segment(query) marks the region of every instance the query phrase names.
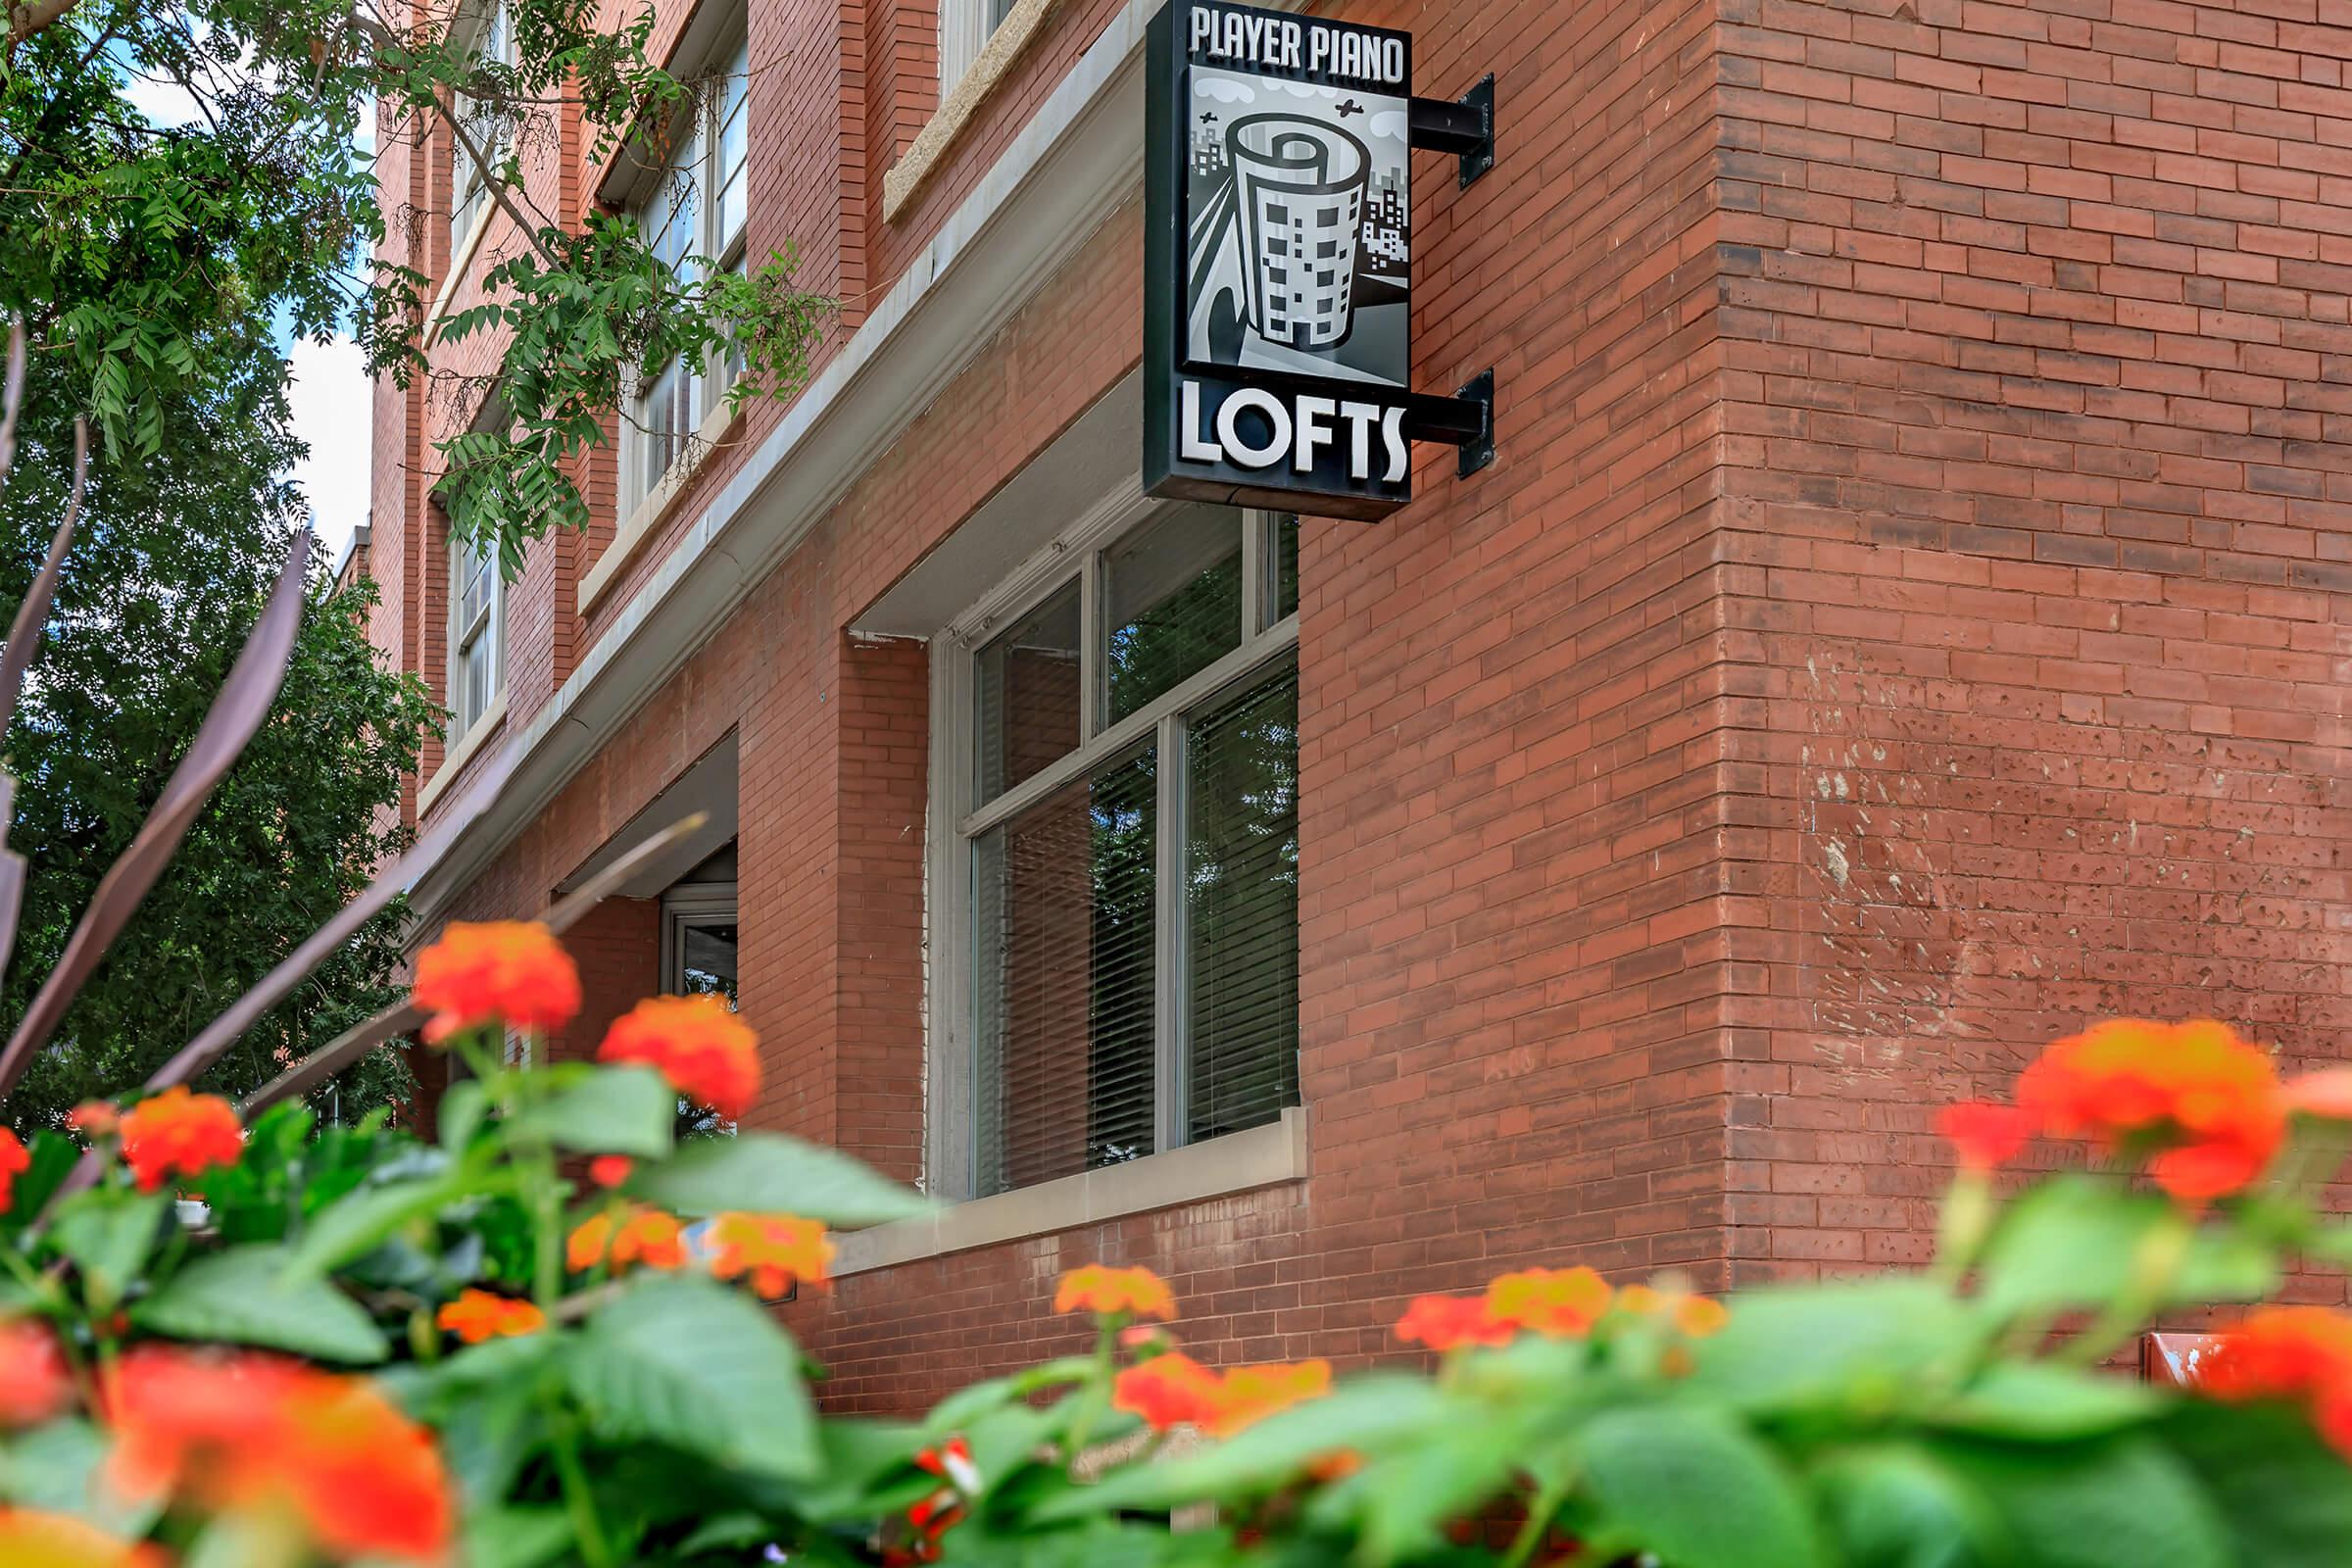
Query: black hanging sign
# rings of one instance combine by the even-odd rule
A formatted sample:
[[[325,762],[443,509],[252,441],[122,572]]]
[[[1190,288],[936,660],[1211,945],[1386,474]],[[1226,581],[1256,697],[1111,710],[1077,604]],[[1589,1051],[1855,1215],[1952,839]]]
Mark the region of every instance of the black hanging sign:
[[[1492,89],[1460,106],[1413,101],[1409,33],[1208,0],[1173,0],[1152,22],[1148,41],[1147,299],[1145,486],[1152,493],[1374,520],[1411,500],[1409,441],[1432,438],[1491,446],[1491,402],[1421,397],[1410,392],[1411,148],[1435,145],[1463,153],[1466,184],[1475,152],[1491,159]]]

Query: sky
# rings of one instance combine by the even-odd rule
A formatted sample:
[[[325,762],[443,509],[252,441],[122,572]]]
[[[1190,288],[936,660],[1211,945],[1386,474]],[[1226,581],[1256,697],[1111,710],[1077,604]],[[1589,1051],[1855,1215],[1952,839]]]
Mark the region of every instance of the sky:
[[[289,395],[294,434],[310,446],[310,456],[285,475],[301,487],[310,506],[320,556],[332,565],[340,563],[357,527],[366,522],[369,506],[372,404],[358,346],[348,334],[339,334],[325,345],[295,339],[288,333],[285,346],[293,381]],[[197,107],[187,91],[175,83],[143,79],[133,75],[123,95],[154,123],[161,125],[185,123],[197,117]]]

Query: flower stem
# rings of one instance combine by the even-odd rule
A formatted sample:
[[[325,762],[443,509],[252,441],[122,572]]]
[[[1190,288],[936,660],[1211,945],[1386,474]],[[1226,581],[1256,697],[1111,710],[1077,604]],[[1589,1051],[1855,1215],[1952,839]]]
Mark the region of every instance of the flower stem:
[[[605,1537],[588,1478],[578,1447],[577,1437],[567,1413],[556,1412],[551,1421],[551,1446],[566,1507],[583,1558],[590,1568],[615,1568],[616,1561]]]
[[[1526,1568],[1550,1534],[1551,1526],[1568,1494],[1568,1486],[1563,1482],[1555,1481],[1545,1484],[1531,1503],[1528,1518],[1500,1562],[1499,1568]]]

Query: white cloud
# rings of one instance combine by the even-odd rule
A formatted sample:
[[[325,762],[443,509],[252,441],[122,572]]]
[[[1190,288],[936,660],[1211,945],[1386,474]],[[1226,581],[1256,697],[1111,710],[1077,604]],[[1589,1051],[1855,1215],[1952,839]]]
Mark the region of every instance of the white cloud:
[[[1391,139],[1403,140],[1407,138],[1409,129],[1405,114],[1397,111],[1384,111],[1373,116],[1369,122],[1368,134],[1372,139]]]
[[[310,506],[320,552],[329,563],[339,562],[357,527],[367,521],[370,499],[372,396],[356,342],[339,336],[324,344],[298,339],[288,354],[293,384],[289,394],[294,433],[310,445],[310,455],[286,475],[301,487]]]
[[[1255,93],[1248,84],[1223,76],[1201,73],[1196,75],[1195,90],[1198,97],[1209,98],[1224,104],[1255,102]]]

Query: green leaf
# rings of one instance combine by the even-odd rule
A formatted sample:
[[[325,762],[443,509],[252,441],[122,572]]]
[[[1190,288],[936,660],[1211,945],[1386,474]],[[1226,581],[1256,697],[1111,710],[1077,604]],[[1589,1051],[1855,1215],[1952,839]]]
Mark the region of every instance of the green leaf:
[[[375,1363],[389,1355],[389,1344],[363,1310],[329,1283],[316,1278],[288,1281],[290,1254],[282,1246],[240,1247],[196,1260],[131,1309],[134,1323],[151,1332],[178,1339],[255,1345],[336,1362]]]
[[[537,1568],[553,1560],[573,1544],[573,1531],[564,1509],[554,1506],[491,1506],[471,1510],[466,1515],[463,1538],[463,1560],[472,1568]]]
[[[2027,1312],[2049,1313],[2106,1304],[2130,1289],[2150,1249],[2165,1247],[2167,1235],[2186,1223],[2170,1200],[2086,1176],[2049,1182],[2017,1201],[1995,1232],[1984,1259],[1982,1299],[1986,1310],[2004,1320]],[[2211,1225],[2193,1233],[2171,1287],[2152,1306],[2260,1300],[2275,1289],[2280,1274],[2273,1248],[2229,1226]]]
[[[2279,1406],[2225,1406],[2194,1400],[2180,1401],[2159,1434],[2197,1482],[2235,1546],[2237,1562],[2249,1568],[2337,1568],[2352,1550],[2352,1468],[2317,1436],[2303,1412]]]
[[[2164,1399],[2147,1387],[2110,1375],[2037,1363],[2001,1363],[1990,1367],[1958,1396],[1928,1413],[1930,1423],[1947,1429],[2011,1440],[2067,1442],[2108,1435],[2130,1426],[2151,1421],[2165,1410]]]
[[[62,1208],[53,1231],[56,1246],[76,1264],[84,1279],[84,1297],[95,1310],[108,1311],[137,1278],[157,1241],[171,1198],[170,1193],[134,1194],[116,1189],[96,1189],[75,1196]]]
[[[1285,1487],[1310,1462],[1346,1448],[1373,1458],[1387,1451],[1432,1442],[1470,1414],[1424,1379],[1396,1374],[1371,1374],[1352,1380],[1330,1396],[1293,1407],[1249,1428],[1233,1438],[1180,1458],[1114,1471],[1101,1483],[1052,1499],[1036,1510],[1039,1518],[1057,1519],[1122,1509],[1165,1509],[1206,1499],[1259,1494]]]
[[[699,1217],[729,1210],[796,1214],[841,1228],[862,1227],[927,1215],[935,1207],[929,1200],[847,1155],[779,1134],[748,1131],[733,1137],[691,1141],[666,1161],[637,1170],[626,1188],[629,1194],[678,1214]]]
[[[374,1250],[409,1222],[437,1211],[460,1192],[460,1185],[440,1178],[360,1189],[342,1198],[313,1216],[288,1257],[288,1282],[317,1278]]]
[[[1587,1483],[1597,1509],[1592,1534],[1614,1544],[1632,1544],[1678,1568],[1813,1568],[1827,1560],[1805,1495],[1770,1450],[1740,1425],[1712,1410],[1690,1406],[1654,1406],[1609,1410],[1589,1424],[1584,1436]]]
[[[14,1232],[31,1223],[76,1164],[82,1152],[76,1144],[54,1132],[42,1130],[27,1141],[28,1167],[15,1177],[9,1208],[0,1217],[0,1233]]]
[[[1992,1568],[2004,1558],[2003,1535],[1984,1500],[1924,1449],[1908,1446],[1886,1446],[1840,1454],[1823,1467],[1820,1478],[1828,1517],[1845,1568]]]
[[[1869,1412],[1890,1409],[1904,1402],[1916,1389],[1959,1374],[1973,1352],[1978,1339],[1965,1306],[1925,1280],[1889,1279],[1760,1291],[1740,1296],[1722,1332],[1699,1345],[1690,1390],[1757,1411],[1836,1404]]]
[[[2004,1568],[2228,1568],[2233,1562],[2223,1526],[2192,1473],[2172,1451],[2143,1437],[2092,1445],[1993,1446],[1943,1442],[1936,1446],[1940,1459],[1997,1511],[2009,1535]]]
[[[443,1096],[438,1120],[441,1146],[454,1156],[461,1156],[479,1128],[487,1109],[488,1098],[485,1086],[476,1079],[465,1078],[450,1086]]]
[[[601,1437],[619,1444],[650,1439],[740,1470],[793,1480],[813,1479],[819,1467],[814,1416],[803,1378],[798,1348],[775,1320],[740,1294],[691,1274],[646,1278],[596,1313],[582,1334],[565,1345],[564,1373]]]
[[[112,1446],[104,1433],[91,1423],[78,1417],[64,1417],[23,1433],[0,1449],[0,1494],[21,1507],[79,1517],[124,1540],[143,1536],[161,1511],[162,1498],[125,1499],[107,1483],[103,1465]]]
[[[620,1154],[651,1159],[668,1154],[672,1147],[677,1096],[657,1071],[642,1067],[595,1067],[570,1084],[521,1111],[512,1125],[516,1136],[539,1138],[578,1152]]]

